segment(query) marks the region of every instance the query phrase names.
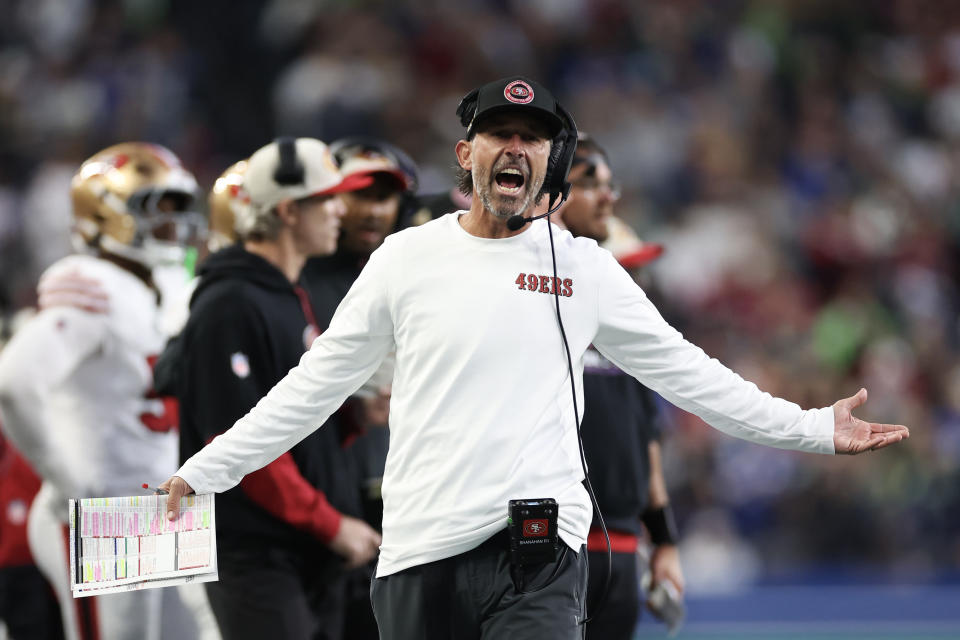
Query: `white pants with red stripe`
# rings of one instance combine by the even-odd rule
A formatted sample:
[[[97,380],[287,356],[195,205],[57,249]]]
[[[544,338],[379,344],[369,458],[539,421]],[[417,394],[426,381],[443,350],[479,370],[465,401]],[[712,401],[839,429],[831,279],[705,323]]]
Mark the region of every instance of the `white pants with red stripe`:
[[[28,523],[28,541],[36,564],[52,585],[60,606],[66,640],[160,640],[161,603],[164,590],[150,589],[74,599],[70,589],[69,564],[69,531],[67,527],[68,503],[48,483],[44,482],[31,507]]]

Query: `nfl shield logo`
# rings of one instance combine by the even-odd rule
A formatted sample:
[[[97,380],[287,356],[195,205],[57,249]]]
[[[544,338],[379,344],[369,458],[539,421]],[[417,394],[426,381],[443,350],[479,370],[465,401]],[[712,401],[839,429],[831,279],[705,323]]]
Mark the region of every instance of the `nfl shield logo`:
[[[231,355],[231,368],[237,377],[242,379],[247,377],[250,373],[250,368],[247,356],[241,352],[236,352]]]

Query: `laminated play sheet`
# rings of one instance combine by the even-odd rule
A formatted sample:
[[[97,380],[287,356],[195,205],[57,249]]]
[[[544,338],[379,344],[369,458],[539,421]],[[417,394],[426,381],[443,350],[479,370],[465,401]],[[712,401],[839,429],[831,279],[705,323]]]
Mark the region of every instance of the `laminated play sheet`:
[[[167,495],[71,499],[69,505],[71,587],[74,597],[79,597],[145,588],[169,586],[190,582],[217,581],[214,494],[186,495],[181,500],[181,514],[175,522],[165,518]]]

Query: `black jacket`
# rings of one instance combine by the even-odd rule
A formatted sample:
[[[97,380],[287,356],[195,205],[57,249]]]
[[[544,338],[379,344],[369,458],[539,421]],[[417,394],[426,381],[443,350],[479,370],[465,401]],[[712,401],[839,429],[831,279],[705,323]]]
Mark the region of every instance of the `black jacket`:
[[[179,349],[177,387],[181,411],[180,461],[184,461],[217,435],[228,429],[295,366],[318,332],[307,320],[310,306],[305,291],[292,285],[279,270],[262,258],[234,245],[210,256],[200,269],[200,281],[191,301],[190,318],[174,348]],[[342,481],[355,475],[351,460],[340,453],[340,432],[336,424],[328,424],[301,441],[290,451],[296,470],[282,457],[263,470],[246,476],[239,486],[217,497],[218,543],[227,549],[274,545],[314,552],[319,546],[316,531],[302,525],[330,507],[324,501],[343,514],[360,515],[359,496],[352,482]],[[292,497],[308,495],[312,487],[320,491],[314,505]],[[284,472],[275,471],[287,462]],[[304,493],[303,481],[309,485]]]

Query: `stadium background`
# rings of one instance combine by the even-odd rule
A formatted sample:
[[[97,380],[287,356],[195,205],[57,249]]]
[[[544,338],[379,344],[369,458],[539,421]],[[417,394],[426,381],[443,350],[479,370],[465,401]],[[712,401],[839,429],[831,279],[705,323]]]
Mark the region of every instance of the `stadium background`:
[[[910,425],[913,437],[902,446],[852,459],[806,456],[757,447],[720,435],[691,416],[672,411],[665,442],[667,478],[683,536],[681,551],[690,595],[686,638],[958,637],[960,633],[960,291],[960,4],[935,0],[625,1],[599,0],[338,1],[6,0],[0,30],[0,311],[5,318],[35,302],[34,286],[41,269],[70,250],[68,181],[79,162],[103,146],[130,139],[167,144],[207,187],[222,170],[280,132],[330,139],[359,132],[383,137],[407,150],[421,164],[421,192],[441,192],[453,186],[453,144],[462,131],[453,114],[460,95],[487,80],[520,71],[550,86],[578,120],[607,147],[624,196],[618,210],[644,237],[667,245],[648,286],[666,317],[705,350],[771,392],[807,406],[824,406],[867,385],[872,395],[861,417]],[[647,636],[661,636],[660,627],[646,625]]]

